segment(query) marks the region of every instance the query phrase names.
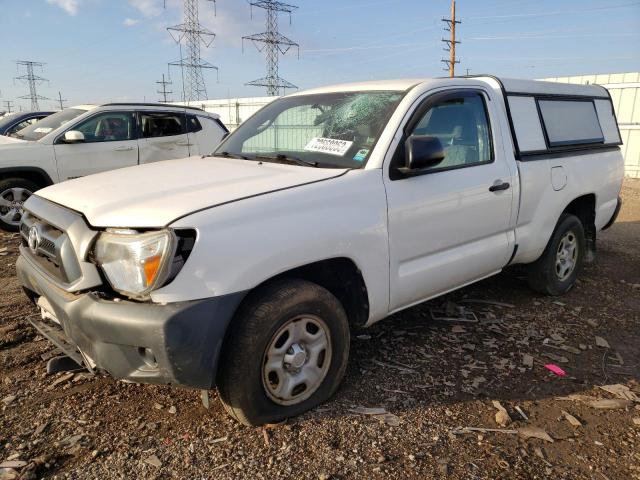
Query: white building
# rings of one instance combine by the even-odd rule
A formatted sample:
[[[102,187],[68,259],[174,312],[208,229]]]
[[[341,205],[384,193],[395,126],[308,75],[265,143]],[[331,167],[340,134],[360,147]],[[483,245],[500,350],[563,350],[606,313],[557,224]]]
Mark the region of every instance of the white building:
[[[253,97],[218,99],[195,101],[189,102],[190,106],[201,108],[206,111],[218,114],[221,120],[227,127],[232,132],[237,126],[252,115],[258,110],[278,97],[271,96],[269,97]],[[177,104],[183,104],[183,102],[173,102]]]
[[[557,77],[541,79],[547,81],[582,84],[596,84],[604,86],[610,92],[614,107],[623,143],[621,147],[625,160],[625,174],[630,177],[640,178],[640,71],[630,73],[586,75],[564,77]]]

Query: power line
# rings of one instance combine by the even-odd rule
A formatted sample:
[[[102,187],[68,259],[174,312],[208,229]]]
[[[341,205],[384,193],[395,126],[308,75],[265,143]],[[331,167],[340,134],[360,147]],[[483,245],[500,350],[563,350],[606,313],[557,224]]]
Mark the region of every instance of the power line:
[[[178,44],[184,43],[186,48],[186,55],[183,57],[181,48],[180,60],[168,64],[172,66],[179,66],[182,72],[183,80],[183,101],[187,102],[206,99],[207,95],[203,73],[203,69],[215,69],[218,73],[218,68],[201,58],[201,45],[208,48],[215,38],[215,34],[200,24],[199,15],[198,0],[183,0],[183,12],[184,18],[183,23],[168,28],[169,33]],[[215,16],[215,0],[207,0],[213,2]]]
[[[456,24],[460,24],[462,22],[456,19],[456,15],[455,0],[451,0],[451,18],[443,18],[442,21],[445,22],[445,30],[450,32],[450,39],[442,39],[442,42],[447,45],[443,50],[450,52],[450,58],[441,60],[446,66],[445,70],[449,70],[449,77],[455,77],[455,64],[460,63],[456,58],[456,44],[461,43],[456,40]]]
[[[162,102],[167,103],[167,95],[173,93],[172,91],[166,89],[167,85],[171,85],[172,83],[171,81],[167,80],[165,82],[165,76],[166,75],[162,74],[162,79],[161,81],[157,81],[154,83],[161,85],[161,90],[156,90],[157,93],[162,95]]]
[[[39,100],[48,100],[48,98],[41,96],[37,94],[36,85],[49,80],[34,74],[34,67],[43,67],[44,63],[40,62],[18,60],[15,62],[18,68],[25,67],[26,73],[20,76],[14,77],[14,80],[19,80],[24,83],[29,85],[29,94],[17,98],[28,99],[31,101],[31,110],[35,111],[39,110]]]
[[[60,110],[62,110],[64,109],[63,102],[66,102],[67,100],[62,98],[61,93],[59,90],[58,100],[60,108]]]
[[[278,13],[283,12],[288,13],[291,23],[291,13],[299,7],[274,0],[256,0],[250,2],[252,16],[254,6],[266,10],[266,32],[242,37],[244,48],[244,40],[251,40],[259,51],[265,51],[267,72],[266,76],[247,83],[246,85],[253,86],[262,86],[267,87],[267,96],[275,96],[279,95],[281,89],[293,88],[297,89],[298,87],[279,76],[279,54],[284,55],[293,47],[297,47],[299,57],[299,44],[281,34],[278,30]]]
[[[3,102],[7,111],[7,113],[11,113],[12,111],[13,103],[15,102],[8,100],[7,100]]]

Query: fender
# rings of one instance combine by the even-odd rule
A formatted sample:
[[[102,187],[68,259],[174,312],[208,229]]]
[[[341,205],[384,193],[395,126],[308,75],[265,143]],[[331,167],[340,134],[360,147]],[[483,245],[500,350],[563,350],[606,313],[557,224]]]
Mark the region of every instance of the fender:
[[[8,167],[0,168],[0,178],[8,178],[14,175],[20,175],[24,176],[25,172],[30,179],[38,178],[42,181],[39,182],[43,188],[44,187],[55,184],[49,175],[45,170],[39,167],[26,167],[16,166],[14,167]]]

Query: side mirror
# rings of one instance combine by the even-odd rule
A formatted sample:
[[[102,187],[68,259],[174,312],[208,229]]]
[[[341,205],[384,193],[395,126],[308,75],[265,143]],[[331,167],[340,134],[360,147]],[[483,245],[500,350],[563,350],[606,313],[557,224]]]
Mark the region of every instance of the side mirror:
[[[64,138],[65,143],[80,143],[85,141],[85,138],[83,133],[79,131],[75,130],[70,130],[66,132],[65,131]]]
[[[441,162],[445,157],[444,149],[439,139],[431,136],[421,136],[411,136],[406,140],[405,147],[405,166],[402,173],[415,173],[428,167],[434,166]]]

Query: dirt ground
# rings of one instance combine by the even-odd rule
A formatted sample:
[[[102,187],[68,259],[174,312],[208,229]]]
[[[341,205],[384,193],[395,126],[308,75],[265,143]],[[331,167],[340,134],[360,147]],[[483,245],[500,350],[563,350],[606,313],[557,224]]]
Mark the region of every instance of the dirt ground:
[[[24,318],[37,312],[21,291],[15,275],[17,235],[0,234],[0,463],[0,478],[170,478],[397,479],[430,478],[473,479],[640,479],[640,286],[640,181],[626,180],[623,190],[624,207],[616,225],[599,236],[597,262],[586,267],[575,288],[563,298],[546,298],[532,293],[517,268],[439,299],[398,314],[353,337],[351,359],[345,380],[336,397],[312,412],[283,424],[260,428],[243,427],[227,417],[212,391],[210,410],[204,409],[197,391],[119,382],[105,375],[71,374],[46,375],[45,360],[56,354],[49,342],[37,335]],[[478,322],[432,321],[429,310],[445,303],[450,310],[462,305],[480,317]],[[563,377],[550,372],[544,364],[556,364],[567,373]],[[507,411],[496,418],[495,400]],[[388,414],[376,415],[362,407],[383,409]],[[479,303],[474,300],[500,302],[506,305]]]

